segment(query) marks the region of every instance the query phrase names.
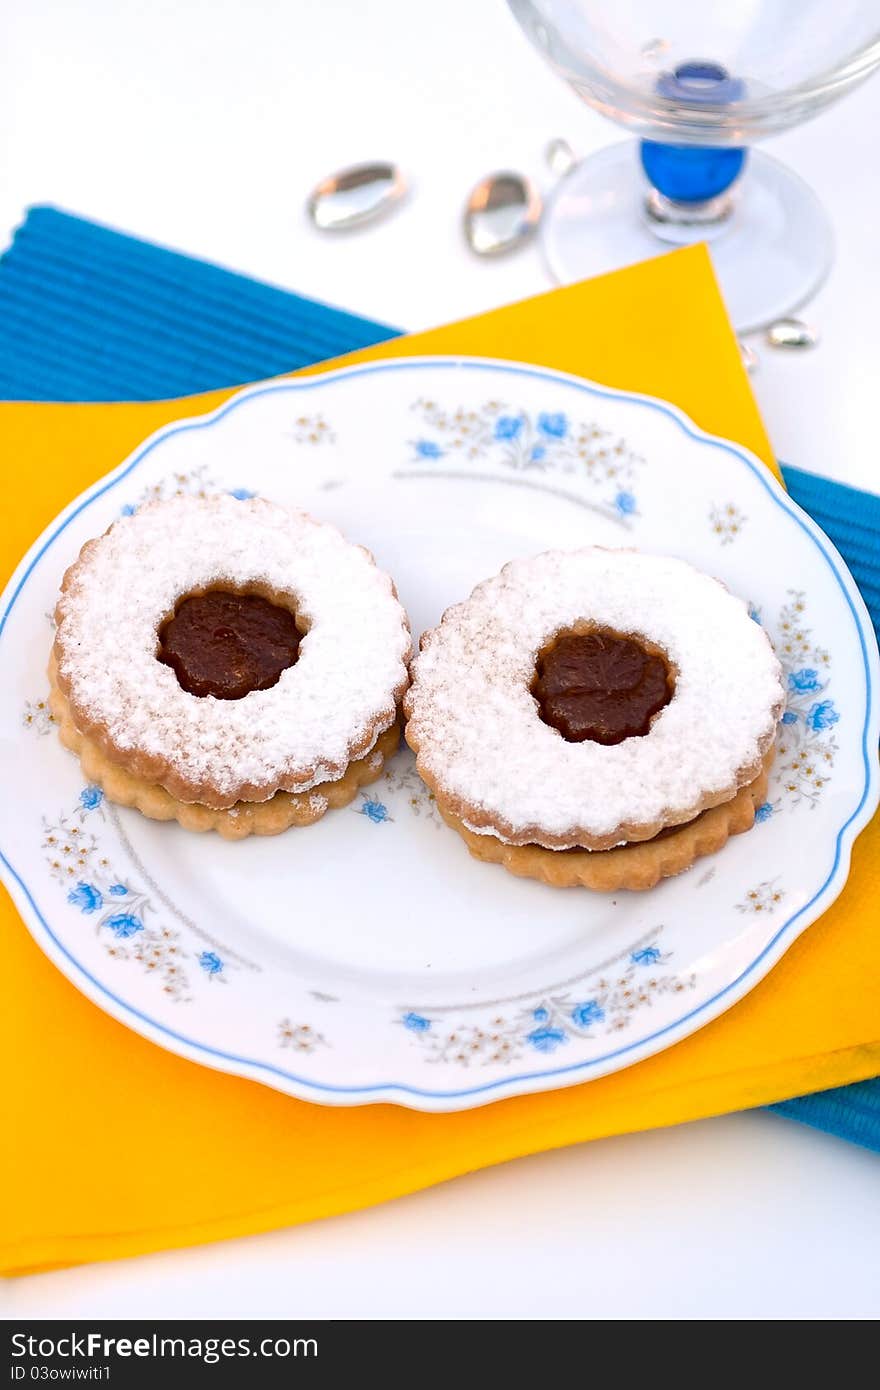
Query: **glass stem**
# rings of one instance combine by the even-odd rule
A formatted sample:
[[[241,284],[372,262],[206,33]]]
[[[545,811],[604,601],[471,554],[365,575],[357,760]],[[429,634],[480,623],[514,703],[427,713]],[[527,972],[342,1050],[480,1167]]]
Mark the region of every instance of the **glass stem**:
[[[734,211],[736,200],[735,189],[746,163],[747,151],[743,148],[682,146],[644,140],[640,144],[641,163],[649,184],[644,203],[646,218],[653,232],[663,240],[679,244],[711,238],[724,230]]]
[[[657,188],[650,188],[646,196],[644,207],[650,221],[661,225],[672,224],[684,227],[694,226],[708,228],[725,223],[730,217],[735,207],[735,197],[729,190],[706,200],[685,202],[669,198]]]

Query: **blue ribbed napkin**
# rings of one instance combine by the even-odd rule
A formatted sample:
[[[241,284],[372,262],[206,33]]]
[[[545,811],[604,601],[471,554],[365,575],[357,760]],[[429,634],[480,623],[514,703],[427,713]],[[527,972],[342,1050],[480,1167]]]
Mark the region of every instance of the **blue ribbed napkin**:
[[[399,331],[104,228],[50,207],[33,207],[0,264],[0,399],[75,401],[145,400],[186,395],[277,375],[397,336]],[[783,471],[790,493],[819,523],[844,555],[880,632],[880,498],[786,466]],[[880,1152],[880,1082],[879,1078],[783,1102],[771,1109]]]
[[[32,208],[2,260],[0,279],[0,399],[95,401],[159,399],[206,391],[277,375],[396,336],[398,331],[155,246],[48,207]]]

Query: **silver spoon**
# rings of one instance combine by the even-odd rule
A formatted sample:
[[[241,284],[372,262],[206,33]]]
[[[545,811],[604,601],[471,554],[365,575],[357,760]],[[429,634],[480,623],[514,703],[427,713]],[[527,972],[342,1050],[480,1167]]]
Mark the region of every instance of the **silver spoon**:
[[[471,249],[479,256],[495,256],[507,253],[527,242],[535,233],[542,211],[542,200],[534,184],[524,176],[514,172],[504,171],[485,176],[473,189],[467,201],[464,216],[464,230],[466,239]]]
[[[351,166],[325,178],[312,190],[307,202],[307,211],[315,226],[323,231],[345,230],[364,225],[386,215],[403,197],[407,190],[407,181],[396,165],[385,162],[376,162]]]

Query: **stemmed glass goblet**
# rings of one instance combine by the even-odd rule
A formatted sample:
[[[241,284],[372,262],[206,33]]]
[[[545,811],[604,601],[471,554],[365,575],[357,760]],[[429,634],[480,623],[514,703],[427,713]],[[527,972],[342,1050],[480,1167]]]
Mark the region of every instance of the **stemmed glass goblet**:
[[[546,261],[554,277],[563,284],[649,257],[671,246],[707,240],[731,318],[740,333],[763,326],[803,304],[824,280],[832,262],[833,242],[827,215],[811,189],[789,168],[749,145],[808,119],[871,74],[880,63],[880,9],[870,0],[661,0],[508,0],[510,9],[536,48],[585,102],[641,138],[605,148],[576,165],[558,186],[543,217],[541,237]]]

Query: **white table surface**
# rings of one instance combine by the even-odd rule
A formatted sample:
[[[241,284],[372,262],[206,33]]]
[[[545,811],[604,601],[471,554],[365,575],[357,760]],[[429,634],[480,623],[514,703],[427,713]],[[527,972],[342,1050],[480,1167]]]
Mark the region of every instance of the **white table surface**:
[[[460,207],[472,182],[492,168],[516,167],[546,181],[541,154],[548,139],[562,134],[583,154],[623,136],[585,107],[542,65],[499,0],[370,0],[6,0],[0,48],[0,240],[19,222],[28,203],[49,202],[401,326],[420,328],[537,292],[549,285],[535,248],[498,263],[477,262],[461,243]],[[8,1282],[0,1291],[0,1317],[299,1317],[860,1318],[880,1314],[880,1171],[877,1156],[766,1113],[750,1113],[596,1143],[508,1164],[375,1209],[275,1234]],[[880,488],[876,418],[880,308],[876,227],[880,203],[874,144],[880,112],[880,80],[874,80],[815,121],[768,144],[815,187],[832,213],[839,256],[827,285],[806,312],[823,332],[819,349],[795,357],[763,350],[754,386],[778,454],[790,463],[868,488]],[[388,222],[345,238],[323,238],[306,223],[302,203],[313,182],[334,168],[365,158],[393,158],[413,177],[410,203]]]

